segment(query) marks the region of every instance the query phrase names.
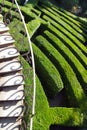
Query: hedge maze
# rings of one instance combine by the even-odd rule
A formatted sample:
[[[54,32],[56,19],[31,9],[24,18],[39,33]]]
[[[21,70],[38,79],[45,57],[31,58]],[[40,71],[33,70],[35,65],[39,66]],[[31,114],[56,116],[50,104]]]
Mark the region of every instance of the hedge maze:
[[[82,127],[79,129],[83,130],[83,128],[87,129],[87,47],[86,43],[87,39],[87,22],[85,18],[81,18],[72,14],[69,12],[53,5],[49,6],[40,2],[37,5],[31,8],[28,3],[25,7],[21,7],[22,12],[24,15],[26,24],[31,37],[34,53],[35,57],[36,71],[36,80],[37,84],[36,97],[36,112],[34,116],[34,119],[33,130],[49,130],[51,125],[65,126],[69,126],[74,128],[77,127]],[[49,99],[53,99],[56,95],[62,91],[63,89],[66,94],[66,98],[67,98],[68,105],[60,107],[60,106],[51,107],[49,103]],[[16,45],[21,53],[28,52],[26,42],[26,37],[25,40],[25,44],[23,48],[20,48],[20,41],[16,43]],[[17,16],[13,10],[12,14],[13,12],[14,17],[9,27],[11,28],[11,24],[15,24],[18,20]],[[6,1],[6,3],[4,11],[5,13],[6,9],[12,4],[10,2]],[[21,22],[20,25],[20,34],[18,37],[22,37],[23,29],[21,32]],[[26,60],[23,65],[26,66],[30,66]],[[13,36],[15,37],[14,34],[15,30],[10,29]],[[26,118],[26,122],[28,121],[28,119],[27,121],[28,115]],[[26,86],[25,89],[26,91]],[[16,39],[17,40],[17,36]]]

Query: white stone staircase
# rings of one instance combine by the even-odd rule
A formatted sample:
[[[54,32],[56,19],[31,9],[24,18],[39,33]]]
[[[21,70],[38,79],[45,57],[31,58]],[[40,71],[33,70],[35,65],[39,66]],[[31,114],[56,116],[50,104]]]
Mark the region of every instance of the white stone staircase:
[[[20,55],[17,49],[14,44],[15,40],[13,39],[9,33],[9,28],[4,24],[2,20],[3,18],[1,14],[0,15],[0,130],[20,130],[20,127],[22,123],[22,119],[24,112],[24,101],[23,103],[24,97],[24,79],[22,71],[22,66],[18,56]]]

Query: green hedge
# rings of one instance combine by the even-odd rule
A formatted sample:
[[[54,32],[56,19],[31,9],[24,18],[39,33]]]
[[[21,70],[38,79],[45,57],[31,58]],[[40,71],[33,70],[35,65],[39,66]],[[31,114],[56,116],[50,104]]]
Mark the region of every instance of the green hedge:
[[[48,112],[49,105],[47,99],[47,98],[43,89],[43,87],[39,79],[38,78],[37,76],[36,78],[36,99],[35,110],[35,114],[33,124],[33,130],[41,130],[41,128],[45,127],[46,129],[47,130],[47,128],[46,122],[47,122],[50,122],[49,118],[46,116]],[[45,121],[47,121],[45,122],[44,123],[44,119],[45,117]]]
[[[48,130],[51,124],[56,124],[66,126],[83,126],[83,120],[84,118],[80,109],[78,108],[67,108],[63,107],[65,108],[61,107],[59,108],[57,107],[53,108],[49,108],[49,103],[48,105],[47,99],[43,90],[43,87],[42,87],[40,82],[36,76],[36,85],[37,83],[36,92],[36,103],[34,121],[33,126],[33,130]]]
[[[80,30],[80,28],[83,29],[85,32],[87,28],[86,23],[87,25],[86,20],[86,19],[78,17],[78,16],[73,15],[73,14],[66,11],[61,8],[55,8],[53,5],[52,8],[50,8],[44,5],[41,6],[44,8],[45,8],[55,15],[62,18],[63,20],[66,19],[66,20],[71,22],[75,27],[76,24],[77,28],[78,26]],[[71,16],[67,15],[68,12]]]
[[[10,31],[9,31],[11,35],[12,35],[15,40],[15,44],[18,50],[22,52],[24,52],[28,51],[30,47],[29,46],[28,40],[26,36],[25,38],[24,32],[25,34],[25,30],[23,25],[22,22],[21,22],[17,19],[13,19],[13,20],[9,25]]]
[[[32,19],[37,17],[37,15],[33,12],[30,10],[32,9],[25,6],[20,6],[20,8],[27,22],[27,20],[32,20]],[[9,10],[10,7],[12,7],[12,2],[10,2],[6,0],[4,3],[5,8],[8,10],[4,11],[6,10],[3,11],[8,12],[6,11]],[[14,5],[11,11],[13,10],[14,11],[15,11],[15,10],[17,7],[15,4]],[[2,8],[4,9],[4,7]],[[0,3],[1,3],[1,2],[0,1]],[[15,13],[16,12],[14,12],[14,13]],[[15,14],[15,16],[16,16],[16,15]]]
[[[39,80],[38,79],[37,77],[36,79],[37,88],[36,91],[36,106],[34,119],[33,130],[48,130],[51,124],[56,124],[66,126],[83,126],[83,122],[84,118],[80,109],[78,108],[62,108],[64,107],[59,108],[57,107],[53,108],[49,108],[49,106],[47,100],[47,99],[43,90],[43,87],[41,85]]]
[[[31,113],[32,101],[33,89],[32,84],[33,86],[33,72],[30,66],[22,56],[18,57],[20,58],[22,64],[23,70],[22,69],[24,77],[25,85],[24,89],[25,95],[24,94],[25,98],[24,101],[26,105],[26,111],[24,115],[24,117],[23,117],[26,122],[27,126],[29,126],[29,124]],[[29,130],[28,128],[27,130]]]
[[[35,57],[36,71],[39,77],[40,78],[46,92],[49,97],[53,97],[54,96],[60,91],[63,89],[63,85],[60,74],[59,73],[55,67],[54,66],[44,54],[33,44],[33,48]]]
[[[34,8],[33,8],[30,10],[36,14],[36,15],[40,17],[41,15],[41,11],[38,10]]]
[[[63,41],[61,40],[61,34],[58,35],[58,40],[60,40],[58,42],[60,41],[70,49],[72,53],[74,53],[75,56],[79,59],[79,61],[83,64],[84,67],[87,69],[87,57],[82,53],[82,51],[76,46],[72,42],[64,42],[64,40]],[[51,32],[48,31],[45,31],[43,34],[46,34],[45,36],[47,37],[48,36],[49,37],[49,35],[51,35]],[[51,39],[51,36],[50,39]],[[56,37],[56,36],[55,36]],[[54,39],[54,38],[53,38]],[[55,40],[54,40],[55,41]]]
[[[54,32],[58,34],[60,31],[62,38],[64,38],[65,40],[69,42],[74,42],[74,44],[76,44],[80,49],[83,50],[84,52],[87,53],[87,50],[86,47],[76,38],[77,37],[77,34],[76,37],[75,36],[71,35],[71,33],[68,32],[66,29],[63,28],[62,26],[61,26],[56,23],[55,23],[58,29],[55,28],[54,27],[52,28],[52,26],[50,25],[50,29],[53,30]],[[48,12],[48,14],[50,14],[52,16],[52,13],[50,13],[46,10],[39,7],[42,11],[43,12],[47,14],[46,12]],[[51,20],[49,21],[49,18],[47,18],[47,16],[45,16],[46,17],[45,20],[53,23],[53,21]],[[62,23],[62,21],[60,21],[60,19],[58,18],[59,21],[60,21],[60,23]],[[85,42],[85,40],[83,36],[83,41]],[[53,17],[55,17],[54,15]],[[62,30],[64,30],[62,31]],[[54,29],[53,28],[54,28]],[[78,36],[79,37],[79,36]],[[82,39],[81,40],[82,40]]]
[[[58,8],[53,7],[51,8],[57,12],[59,12],[59,11],[63,13],[61,14],[64,14],[69,18],[73,21],[72,22],[75,20],[76,21],[78,21],[78,23],[81,23],[79,24],[85,28],[86,27],[87,29],[87,25],[86,18],[82,18],[75,15],[70,12],[65,10],[61,8],[58,9]]]
[[[44,9],[40,7],[37,7],[41,9],[40,10],[45,14],[49,16],[43,16],[42,18],[46,20],[47,21],[48,21],[54,25],[52,26],[56,26],[58,30],[59,30],[64,34],[69,37],[72,41],[79,45],[80,44],[82,43],[78,40],[82,40],[80,41],[85,42],[86,38],[85,40],[85,37],[87,38],[86,34],[84,38],[83,36],[76,31],[74,31],[76,30],[72,28],[68,25],[70,24],[68,24],[62,20],[57,16],[55,18],[55,15],[45,9]]]
[[[66,47],[63,42],[54,35],[48,31],[45,31],[44,33],[44,37],[48,39],[53,46],[62,54],[71,66],[76,74],[78,79],[80,83],[83,87],[83,90],[84,88],[86,95],[87,93],[86,87],[87,81],[87,71],[85,67],[84,69],[84,67],[77,57],[73,54],[75,53],[73,53],[69,50],[70,49]],[[86,62],[87,60],[84,62],[87,64]]]
[[[78,127],[85,125],[83,126],[87,125],[82,122],[84,122],[84,118],[82,113],[81,110],[82,109],[76,108],[72,108],[60,107],[56,107],[54,108],[50,108],[49,111],[50,112],[49,115],[51,113],[53,115],[52,118],[52,123],[50,124],[54,125],[65,126],[71,126],[69,127],[73,126],[73,130],[75,126],[80,126]]]
[[[83,121],[84,119],[80,109],[76,108],[62,108],[64,107],[60,108],[58,108],[54,107],[56,108],[47,109],[47,112],[45,107],[45,110],[44,108],[45,112],[44,114],[44,111],[41,110],[40,111],[39,113],[35,115],[34,119],[33,130],[49,130],[51,125],[54,124],[52,125],[67,126],[71,126],[69,127],[73,126],[73,128],[76,126],[83,126]],[[42,108],[44,107],[40,105],[41,108]]]
[[[31,11],[32,10],[26,7],[21,7],[21,10],[26,19],[27,22],[27,19],[30,19],[30,20],[35,18],[37,18],[38,15]],[[28,21],[29,21],[29,20],[28,20]]]
[[[37,18],[27,23],[27,27],[30,37],[32,37],[36,32],[40,26],[41,24],[39,19]]]
[[[81,116],[81,112],[80,109],[76,108],[75,109],[73,108],[49,108],[49,105],[45,94],[42,86],[40,82],[40,81],[36,75],[36,99],[35,112],[34,119],[33,130],[44,130],[42,129],[47,130],[50,126],[50,125],[55,123],[56,124],[70,126],[78,126],[83,125],[83,116]],[[21,57],[20,57],[23,67],[23,71],[25,78],[26,76],[25,85],[25,99],[27,103],[27,104],[31,105],[30,98],[31,96],[30,95],[32,94],[31,89],[32,88],[28,87],[32,85],[32,72],[31,70],[29,74],[27,70],[30,70],[31,68],[27,62]],[[27,124],[29,123],[30,117],[30,108],[28,113],[29,114],[25,114],[24,118]],[[29,126],[27,126],[27,130],[29,130]],[[31,76],[29,75],[31,74]],[[67,120],[67,124],[66,122]]]
[[[78,42],[79,44],[80,41],[85,42],[85,38],[87,38],[87,37],[82,31],[81,29],[81,33],[78,33],[78,29],[77,25],[75,29],[74,29],[66,22],[68,21],[70,21],[66,19],[66,21],[65,23],[61,18],[57,17],[54,17],[56,16],[51,14],[53,13],[49,13],[49,15],[47,12],[47,15],[49,16],[44,15],[43,18],[44,19],[48,21],[54,25],[54,26],[60,30],[66,35],[68,35],[68,37],[70,37],[74,42]]]
[[[46,130],[49,129],[50,125],[55,123],[56,124],[68,126],[79,126],[83,125],[83,115],[82,117],[80,109],[74,108],[76,109],[72,108],[49,108],[49,103],[48,105],[47,99],[45,95],[44,91],[39,79],[38,78],[37,76],[36,78],[36,86],[37,84],[36,91],[36,101],[35,112],[34,119],[33,130],[44,130],[42,129]],[[23,66],[23,72],[25,77],[27,77],[25,83],[25,97],[26,95],[25,99],[28,104],[32,103],[30,101],[30,96],[29,96],[31,92],[30,93],[30,89],[29,86],[32,85],[32,71],[30,71],[31,73],[31,77],[27,70],[27,69],[30,70],[31,68],[27,62],[21,57],[21,59]],[[27,124],[29,123],[30,117],[29,113],[26,115],[25,113],[24,119],[25,119]],[[29,128],[27,125],[27,130],[29,130]],[[28,76],[28,74],[29,75],[29,79]]]
[[[65,35],[53,26],[51,25],[47,27],[49,28],[48,29],[56,35],[60,37],[60,38],[64,40],[64,42],[68,43],[69,44],[75,44],[86,56],[87,54],[87,49],[84,45],[80,43],[81,44],[75,43],[74,43]]]
[[[46,20],[53,24],[54,22],[54,26],[58,27],[62,26],[61,32],[62,31],[64,30],[64,34],[65,32],[67,36],[68,35],[69,37],[69,34],[70,36],[69,31],[72,35],[73,33],[72,37],[69,38],[72,38],[74,40],[75,39],[76,41],[78,40],[73,37],[73,34],[74,36],[83,41],[85,40],[83,36],[81,35],[85,35],[86,39],[87,37],[82,31],[81,29],[81,32],[83,34],[78,33],[78,27],[80,29],[79,27],[75,25],[75,29],[74,29],[68,24],[66,23],[70,20],[67,20],[66,18],[62,17],[57,13],[55,14],[56,13],[53,14],[54,11],[50,8],[47,7],[46,10],[44,7],[44,9],[40,7],[38,7],[43,13],[44,11],[44,14],[48,15],[46,16],[41,17],[46,19],[44,20]],[[46,17],[48,16],[51,18]],[[67,21],[65,22],[64,20],[65,20]],[[63,29],[65,28],[66,30]],[[56,14],[56,18],[55,16]],[[62,19],[60,18],[64,18]]]
[[[77,79],[76,74],[75,74],[70,66],[61,54],[44,38],[45,37],[39,36],[35,39],[35,42],[34,42],[47,56],[55,65],[60,72],[62,76],[64,84],[66,89],[70,104],[75,105],[73,106],[78,106],[78,104],[81,108],[83,103],[85,105],[87,104],[85,103],[87,99],[80,84]]]
[[[41,11],[41,10],[49,10],[49,12],[50,12],[55,15],[54,16],[56,16],[56,17],[61,17],[61,18],[64,18],[71,22],[74,24],[78,27],[84,30],[85,32],[87,28],[86,25],[84,25],[84,23],[86,24],[86,21],[82,20],[84,22],[83,24],[81,23],[80,18],[76,16],[75,18],[73,18],[73,14],[70,13],[71,14],[71,16],[68,16],[66,12],[64,9],[61,9],[61,8],[55,8],[54,6],[52,6],[49,8],[48,6],[45,5],[41,5],[41,6],[36,6],[37,9]],[[64,11],[64,12],[63,12]],[[75,16],[75,15],[74,16]]]
[[[32,86],[33,82],[33,72],[30,66],[25,60],[23,57],[20,57],[21,63],[22,61],[23,68],[23,72],[25,79],[25,101],[28,105],[29,108],[29,112],[26,108],[26,113],[24,114],[24,118],[26,122],[27,126],[27,130],[29,130],[29,125],[31,110],[32,102],[33,88]],[[39,117],[41,120],[43,113],[46,113],[48,109],[48,104],[47,99],[43,90],[43,88],[40,82],[40,81],[36,75],[36,102],[35,111],[35,115]],[[43,111],[40,115],[38,114],[42,111]],[[36,122],[36,119],[34,123],[36,124],[37,120]],[[42,108],[40,107],[41,105],[42,107]]]
[[[69,26],[67,24],[62,22],[62,20],[59,19],[59,18],[57,18],[58,19],[58,23],[47,16],[45,15],[43,16],[43,19],[45,19],[47,21],[49,21],[53,26],[56,27],[60,32],[62,32],[64,35],[66,35],[70,40],[73,41],[75,44],[79,45],[79,44],[82,44],[83,42],[85,42],[85,38],[82,35],[76,32],[75,32],[75,30],[74,30]],[[54,16],[54,17],[56,17]],[[52,16],[52,15],[51,16]],[[82,42],[82,43],[81,43]]]
[[[87,37],[87,36],[84,31],[86,31],[86,28],[84,26],[81,26],[81,24],[80,23],[78,24],[78,21],[73,19],[73,20],[70,20],[66,14],[61,12],[61,11],[59,11],[59,9],[57,9],[57,12],[55,10],[53,10],[53,8],[50,8],[46,6],[43,6],[45,9],[52,13],[53,16],[54,15],[55,16],[56,14],[57,18],[55,17],[55,19],[60,18],[64,24],[64,22],[68,24],[68,26],[70,26],[73,29],[73,31],[78,32],[78,33],[81,33],[82,36]],[[73,22],[73,20],[75,21]],[[74,22],[76,22],[74,23]],[[72,18],[72,17],[71,18]],[[77,24],[76,24],[77,23]]]

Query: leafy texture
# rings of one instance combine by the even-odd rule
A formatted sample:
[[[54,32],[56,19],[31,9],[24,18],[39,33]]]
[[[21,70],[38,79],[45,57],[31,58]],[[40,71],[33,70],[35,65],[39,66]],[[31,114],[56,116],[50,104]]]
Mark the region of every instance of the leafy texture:
[[[58,125],[67,126],[71,126],[76,127],[74,126],[85,127],[86,130],[87,128],[87,73],[87,33],[87,20],[80,17],[76,16],[62,8],[57,7],[50,2],[45,0],[43,1],[38,1],[34,0],[34,1],[30,0],[26,5],[25,7],[21,6],[22,13],[23,13],[28,30],[30,34],[33,48],[35,57],[36,67],[36,73],[39,77],[36,77],[37,88],[36,95],[36,111],[34,117],[34,119],[33,130],[49,130],[50,125],[54,124]],[[12,36],[14,37],[16,41],[16,45],[18,49],[21,53],[24,53],[29,51],[29,49],[27,41],[25,36],[24,41],[25,42],[17,40],[21,38],[22,38],[24,33],[24,30],[22,29],[21,22],[19,24],[20,26],[17,27],[20,32],[18,36],[14,33],[16,32],[15,28],[11,28],[19,21],[18,18],[18,13],[15,14],[15,13],[13,9],[12,13],[13,17],[11,22],[9,25],[11,32]],[[48,100],[48,96],[52,98],[56,96],[55,95],[60,93],[65,88],[65,92],[68,98],[69,105],[66,107],[50,107]],[[26,68],[31,68],[28,62],[27,62],[23,59],[21,59],[23,65],[25,78],[26,77],[28,77],[28,72],[27,74]],[[11,4],[11,2],[6,0],[5,3],[5,7],[3,10],[3,14],[10,8]],[[63,3],[66,5],[70,4],[70,9],[76,2],[78,5],[78,1],[72,0],[73,1],[68,1],[64,0]],[[30,97],[28,91],[29,93],[29,91],[28,87],[25,87],[26,96],[26,100],[28,104],[29,103]],[[26,83],[25,85],[28,86],[28,84],[32,85],[32,79],[27,78]],[[26,123],[28,123],[30,114],[29,112],[25,117]],[[62,1],[58,1],[57,3],[61,4]],[[14,9],[17,8],[14,5]],[[27,125],[27,129],[29,130],[29,128]],[[31,74],[32,76],[32,71]]]

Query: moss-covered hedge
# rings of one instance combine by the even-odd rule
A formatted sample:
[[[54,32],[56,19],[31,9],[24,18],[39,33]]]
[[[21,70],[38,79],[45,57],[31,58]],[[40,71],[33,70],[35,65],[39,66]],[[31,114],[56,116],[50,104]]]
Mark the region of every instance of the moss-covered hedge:
[[[86,27],[87,29],[86,24],[87,26],[86,18],[82,18],[77,16],[73,14],[68,11],[65,10],[61,8],[58,9],[54,7],[51,8],[57,12],[59,12],[59,10],[62,14],[67,15],[65,16],[69,18],[73,21],[72,22],[74,21],[76,23],[77,22],[82,26]]]
[[[27,23],[27,27],[30,37],[32,37],[38,29],[39,28],[41,24],[39,19],[37,18],[38,19],[31,20],[31,21]]]
[[[65,35],[53,26],[51,25],[47,27],[49,28],[48,29],[56,35],[61,37],[61,39],[63,39],[66,43],[71,44],[73,44],[73,41],[72,41]],[[82,51],[86,56],[87,54],[87,48],[82,44],[81,43],[79,44],[75,42],[74,43],[81,51],[82,49]]]
[[[54,35],[48,31],[45,31],[44,34],[44,38],[45,36],[55,48],[63,55],[72,68],[76,74],[77,77],[80,83],[85,91],[86,95],[87,93],[86,86],[87,82],[87,78],[86,80],[87,76],[86,77],[87,74],[87,69],[86,71],[87,67],[86,69],[85,66],[84,67],[80,61],[79,61],[78,57],[76,57],[74,53],[72,53],[68,47],[64,45],[64,43]],[[87,64],[87,59],[85,56],[85,60],[86,58],[85,64]]]
[[[84,38],[81,34],[76,31],[75,32],[75,28],[74,30],[73,28],[69,26],[70,25],[64,22],[63,23],[61,19],[56,17],[53,15],[55,17],[52,19],[49,17],[45,15],[44,14],[43,19],[46,19],[44,20],[48,21],[60,31],[64,34],[71,40],[76,43],[80,44],[81,42],[84,43],[85,39]],[[51,16],[52,16],[52,15],[51,14]],[[55,18],[55,19],[54,20],[54,18]]]
[[[60,32],[58,36],[55,36],[56,39],[57,37],[58,41],[56,42],[60,42],[63,43],[68,49],[69,47],[69,49],[79,60],[85,67],[86,69],[87,61],[86,63],[87,58],[77,46],[72,42],[68,42],[62,38]],[[50,36],[48,35],[53,34],[49,31],[47,30],[46,32],[45,30],[43,34],[46,34],[46,36]],[[50,37],[49,37],[50,39],[52,38]],[[55,41],[57,40],[52,40]],[[48,33],[50,32],[50,34]],[[55,35],[55,34],[54,33],[54,35]],[[54,38],[53,37],[53,39],[54,39]],[[58,44],[59,43],[57,43],[57,44]]]
[[[18,50],[22,52],[23,54],[23,52],[27,52],[29,49],[29,45],[27,37],[25,37],[26,35],[24,27],[22,23],[23,22],[21,22],[17,19],[13,19],[11,23],[9,24],[10,32],[13,37],[15,40],[15,44]],[[17,34],[18,31],[18,36]]]
[[[48,11],[40,7],[39,7],[41,9],[42,12],[46,13],[46,15],[50,15],[50,17],[53,18],[51,19],[46,16],[45,16],[43,18],[45,18],[46,21],[48,21],[53,24],[54,27],[51,26],[49,26],[51,30],[54,31],[56,34],[59,34],[60,32],[62,38],[64,38],[64,40],[66,40],[67,42],[74,42],[80,49],[83,49],[83,51],[87,52],[87,50],[86,47],[83,44],[81,44],[81,42],[76,38],[78,36],[76,35],[76,37],[71,34],[70,31],[67,31],[67,29],[65,29],[66,23],[63,24],[61,19],[59,19],[58,17],[57,18],[58,20],[57,21],[58,23],[55,22],[52,20],[55,16],[52,15],[53,14]],[[54,28],[55,26],[57,26],[57,29],[56,28]],[[85,42],[85,39],[83,38],[84,41]],[[62,27],[62,26],[64,26]],[[46,17],[46,18],[45,17]],[[59,24],[58,24],[59,23]],[[62,24],[62,25],[61,24]],[[65,24],[65,25],[64,24]],[[67,27],[68,28],[68,27]],[[78,34],[79,35],[79,34]]]
[[[33,48],[35,57],[36,71],[39,77],[40,78],[46,92],[49,97],[52,97],[56,95],[59,91],[63,89],[63,83],[61,79],[61,77],[59,73],[55,67],[54,66],[44,54],[34,45],[33,44]]]
[[[60,8],[56,8],[53,6],[49,7],[45,5],[41,4],[41,5],[36,7],[38,10],[43,11],[44,11],[44,13],[50,12],[48,14],[51,12],[51,15],[52,13],[55,17],[56,15],[55,19],[57,17],[62,19],[64,21],[62,22],[67,21],[73,23],[74,26],[76,26],[76,29],[78,26],[78,29],[82,29],[85,33],[87,31],[86,20],[87,19],[81,19],[81,18],[70,13],[72,15],[70,16],[69,16],[66,14],[70,12],[67,12],[67,11]],[[77,31],[79,30],[75,30]]]
[[[83,41],[83,43],[85,39],[84,38],[82,35],[85,35],[86,39],[87,37],[83,32],[80,33],[82,34],[78,33],[78,25],[77,27],[76,25],[74,30],[68,23],[67,25],[67,21],[70,21],[65,18],[66,21],[65,21],[61,19],[62,17],[57,13],[56,12],[56,16],[55,18],[55,13],[52,13],[53,10],[48,8],[44,9],[40,7],[38,8],[42,11],[44,11],[42,12],[46,15],[42,17],[44,19],[48,21],[58,28],[59,30],[60,28],[60,32],[61,31],[67,35],[71,37],[69,38],[73,38],[72,39],[76,41],[74,42],[79,42],[78,39]]]
[[[47,127],[49,130],[50,125],[58,122],[60,125],[75,126],[82,125],[83,117],[82,115],[81,117],[81,113],[80,109],[76,108],[78,109],[68,108],[49,108],[49,103],[48,105],[47,99],[42,86],[37,76],[36,78],[36,82],[37,86],[36,91],[37,92],[36,95],[36,109],[35,113],[34,118],[33,130],[47,130]],[[31,92],[32,94],[32,89],[30,87],[32,84],[32,79],[28,78],[28,74],[29,74],[27,70],[28,68],[30,71],[32,76],[31,66],[30,68],[29,64],[21,57],[20,58],[23,65],[23,68],[24,76],[27,77],[27,80],[25,80],[25,95],[26,93],[25,98],[27,103],[31,105],[30,99],[32,95]],[[28,115],[26,112],[24,117],[26,121],[27,125],[27,130],[29,130],[28,124],[30,119],[29,113]],[[70,121],[71,119],[72,121],[72,122]],[[30,77],[32,77],[31,75]],[[65,115],[66,113],[66,117]],[[67,120],[67,124],[66,122]]]
[[[70,103],[71,104],[73,104],[75,106],[83,106],[81,105],[85,103],[82,103],[86,101],[86,99],[87,99],[81,86],[77,79],[77,78],[74,72],[63,56],[60,53],[60,52],[55,49],[44,37],[40,36],[39,36],[35,39],[35,43],[46,55],[55,65],[60,72],[63,78],[63,81],[66,86],[65,86],[68,96]],[[75,101],[77,102],[74,102]]]
[[[84,28],[84,23],[82,27],[81,23],[78,23],[80,22],[76,20],[71,17],[67,16],[67,14],[62,12],[58,9],[53,8],[55,7],[50,8],[44,5],[43,6],[44,8],[51,13],[52,13],[52,16],[56,16],[55,15],[58,17],[54,17],[57,22],[58,19],[56,18],[60,18],[61,19],[63,23],[67,23],[67,25],[71,27],[68,28],[72,27],[71,28],[70,32],[72,29],[74,32],[78,32],[81,33],[82,36],[87,37],[85,33],[86,29],[86,25]],[[78,19],[80,18],[78,17],[77,17]],[[83,30],[83,31],[82,32],[82,30]]]

